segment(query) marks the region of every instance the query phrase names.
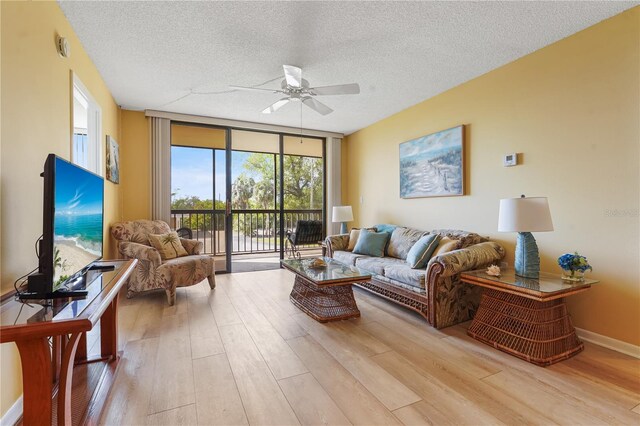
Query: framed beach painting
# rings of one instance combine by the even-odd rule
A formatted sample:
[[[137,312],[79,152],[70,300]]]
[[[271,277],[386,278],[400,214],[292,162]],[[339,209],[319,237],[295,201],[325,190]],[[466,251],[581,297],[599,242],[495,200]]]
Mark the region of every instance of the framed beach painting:
[[[459,196],[464,195],[464,126],[463,125],[417,138],[400,144],[400,198],[408,198],[450,196]]]
[[[107,134],[106,141],[106,176],[107,180],[117,184],[119,183],[119,148],[118,144],[114,138]]]

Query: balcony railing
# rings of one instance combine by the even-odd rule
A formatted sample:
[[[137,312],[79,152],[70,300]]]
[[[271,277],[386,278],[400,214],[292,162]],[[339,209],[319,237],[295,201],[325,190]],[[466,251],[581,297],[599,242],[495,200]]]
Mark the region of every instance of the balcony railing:
[[[186,227],[191,229],[194,239],[203,242],[204,248],[203,253],[218,255],[226,255],[226,238],[232,238],[232,254],[241,254],[278,252],[280,248],[280,214],[278,210],[231,210],[233,228],[229,234],[225,230],[225,210],[171,210],[171,226],[175,229]],[[284,210],[284,231],[295,231],[296,223],[300,220],[322,220],[322,210]],[[310,245],[304,245],[300,248],[313,248],[318,246]]]

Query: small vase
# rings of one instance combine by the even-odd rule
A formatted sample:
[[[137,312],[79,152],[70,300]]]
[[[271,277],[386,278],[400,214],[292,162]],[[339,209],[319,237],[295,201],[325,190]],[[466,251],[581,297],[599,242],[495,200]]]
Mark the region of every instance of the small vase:
[[[568,281],[578,282],[584,280],[584,273],[583,271],[575,270],[563,270],[562,279]]]

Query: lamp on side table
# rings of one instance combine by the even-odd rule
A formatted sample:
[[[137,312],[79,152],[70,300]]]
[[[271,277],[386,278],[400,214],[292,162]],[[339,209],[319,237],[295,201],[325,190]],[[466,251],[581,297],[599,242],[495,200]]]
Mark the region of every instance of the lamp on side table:
[[[341,222],[341,227],[340,234],[347,234],[347,222],[352,221],[353,219],[353,215],[351,206],[334,206],[332,212],[332,222],[336,223]]]
[[[500,199],[498,227],[498,232],[518,232],[515,254],[515,274],[521,277],[535,279],[539,278],[540,270],[540,261],[537,243],[531,232],[553,231],[553,225],[548,204],[547,197],[527,197],[523,194],[520,198]]]

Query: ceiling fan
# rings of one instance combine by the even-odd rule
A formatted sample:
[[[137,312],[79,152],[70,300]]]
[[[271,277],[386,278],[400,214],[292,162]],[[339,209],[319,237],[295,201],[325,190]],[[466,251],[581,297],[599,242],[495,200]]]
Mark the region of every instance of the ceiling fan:
[[[323,115],[327,115],[333,111],[331,108],[315,99],[314,96],[333,95],[339,95],[360,94],[360,86],[356,83],[316,87],[309,87],[309,82],[302,78],[302,71],[299,67],[288,65],[283,65],[284,73],[285,78],[281,81],[281,89],[270,89],[253,87],[233,86],[229,86],[233,89],[252,91],[258,91],[284,94],[287,96],[277,101],[262,111],[262,113],[269,114],[276,111],[288,103],[294,101],[299,101],[310,108]]]

